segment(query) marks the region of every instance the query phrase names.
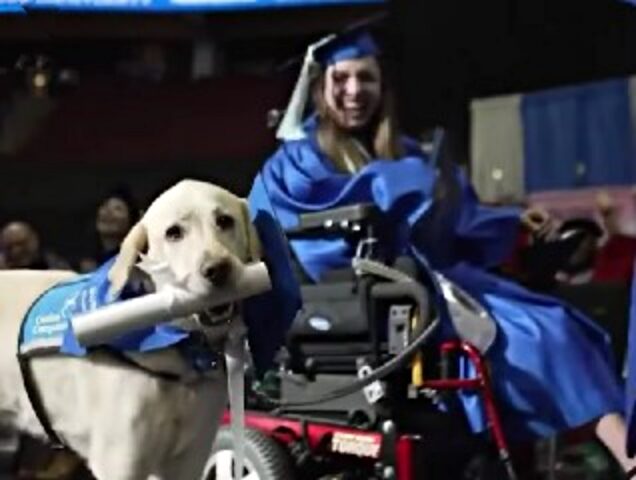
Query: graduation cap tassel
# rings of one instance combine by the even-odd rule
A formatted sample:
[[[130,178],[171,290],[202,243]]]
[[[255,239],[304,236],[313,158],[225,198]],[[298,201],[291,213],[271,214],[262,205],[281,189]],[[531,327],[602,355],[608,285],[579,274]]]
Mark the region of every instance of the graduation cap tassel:
[[[316,42],[308,47],[303,63],[300,74],[297,80],[293,93],[282,120],[276,133],[276,137],[281,140],[296,140],[304,138],[305,134],[302,126],[303,120],[303,116],[309,95],[310,86],[313,79],[318,72],[318,66],[314,54],[317,49],[334,39],[335,35],[332,34]]]

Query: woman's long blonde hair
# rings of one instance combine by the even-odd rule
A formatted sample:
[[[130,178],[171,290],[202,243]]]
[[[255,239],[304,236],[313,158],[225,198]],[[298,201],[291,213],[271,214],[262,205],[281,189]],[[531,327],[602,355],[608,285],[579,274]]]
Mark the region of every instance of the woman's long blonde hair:
[[[312,94],[313,101],[319,120],[317,135],[318,143],[323,152],[334,164],[340,171],[357,171],[370,160],[353,137],[339,126],[337,124],[331,115],[324,96],[326,70],[323,70],[313,83]],[[371,121],[373,126],[372,143],[373,152],[368,152],[373,158],[390,159],[396,159],[404,156],[404,150],[401,140],[395,111],[393,94],[383,76],[382,80],[381,91],[382,96],[379,108]]]

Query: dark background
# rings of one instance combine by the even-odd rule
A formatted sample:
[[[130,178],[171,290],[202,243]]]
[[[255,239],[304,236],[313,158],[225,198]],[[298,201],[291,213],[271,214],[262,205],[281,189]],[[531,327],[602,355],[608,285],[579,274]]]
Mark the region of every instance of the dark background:
[[[475,97],[527,91],[636,73],[636,8],[617,0],[508,0],[466,1],[390,0],[386,5],[292,9],[198,15],[45,14],[0,18],[0,122],[16,110],[16,95],[28,92],[28,74],[15,68],[19,56],[44,54],[51,58],[55,69],[71,68],[80,74],[76,85],[52,85],[45,99],[27,99],[28,108],[44,111],[20,146],[0,152],[0,223],[16,217],[30,220],[40,229],[46,242],[69,257],[78,256],[90,237],[95,205],[103,193],[120,184],[130,185],[142,205],[176,179],[188,176],[208,179],[246,195],[255,172],[276,146],[272,130],[265,124],[269,109],[285,107],[300,62],[307,43],[329,32],[339,30],[363,18],[385,12],[388,18],[376,28],[386,44],[386,52],[397,89],[400,116],[406,131],[418,135],[436,125],[444,125],[449,133],[451,160],[468,164],[469,101]],[[212,77],[194,81],[191,77],[193,44],[202,38],[211,38],[222,53],[222,66]],[[160,80],[153,78],[143,57],[151,45],[163,51],[165,70]]]
[[[442,124],[451,129],[455,139],[458,160],[464,162],[468,159],[468,107],[470,99],[498,94],[526,92],[571,83],[577,83],[636,73],[636,8],[619,0],[494,0],[479,2],[457,0],[431,1],[393,0],[391,4],[391,37],[396,54],[396,72],[398,79],[403,123],[412,131],[435,124]]]

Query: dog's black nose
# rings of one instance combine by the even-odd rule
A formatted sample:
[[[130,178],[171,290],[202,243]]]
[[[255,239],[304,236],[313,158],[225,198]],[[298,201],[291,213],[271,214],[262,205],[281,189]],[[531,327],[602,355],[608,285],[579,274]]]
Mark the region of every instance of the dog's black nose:
[[[227,283],[231,272],[231,262],[227,259],[222,259],[217,261],[206,264],[202,269],[202,273],[205,278],[216,287],[222,287]]]

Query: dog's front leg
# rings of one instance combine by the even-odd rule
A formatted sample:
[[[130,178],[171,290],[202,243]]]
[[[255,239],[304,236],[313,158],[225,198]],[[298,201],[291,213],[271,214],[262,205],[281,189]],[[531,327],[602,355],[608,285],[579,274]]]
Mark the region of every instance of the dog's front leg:
[[[109,450],[105,450],[97,454],[92,455],[88,462],[91,471],[96,480],[136,480],[145,479],[149,477],[152,470],[148,461],[142,458],[131,450],[125,451],[120,447],[116,447]]]
[[[173,439],[174,446],[173,455],[166,456],[161,469],[161,473],[157,475],[157,480],[200,480],[211,451],[227,400],[226,380],[224,375],[220,375],[215,380],[201,386],[198,402],[200,408],[193,409],[184,422],[177,438]]]
[[[146,441],[131,432],[120,436],[106,435],[92,442],[89,456],[87,460],[88,466],[96,480],[140,480],[148,478],[154,469],[154,463],[148,454],[148,450],[152,450],[152,440]]]
[[[151,476],[149,480],[201,480],[208,459],[210,455],[213,442],[208,439],[204,442],[194,443],[188,447],[188,451],[183,453],[178,457],[165,462],[163,470],[161,474]]]
[[[124,368],[116,367],[102,374],[99,382],[92,393],[98,398],[100,408],[90,418],[89,439],[87,443],[86,456],[87,464],[97,480],[144,480],[157,470],[163,458],[168,455],[175,433],[176,423],[173,413],[175,401],[169,396],[170,386],[141,372]]]

